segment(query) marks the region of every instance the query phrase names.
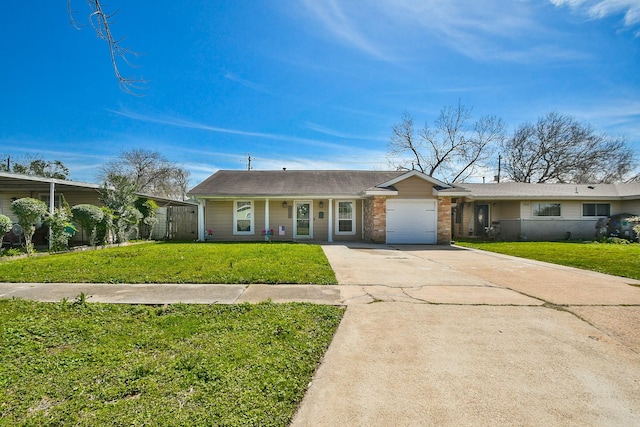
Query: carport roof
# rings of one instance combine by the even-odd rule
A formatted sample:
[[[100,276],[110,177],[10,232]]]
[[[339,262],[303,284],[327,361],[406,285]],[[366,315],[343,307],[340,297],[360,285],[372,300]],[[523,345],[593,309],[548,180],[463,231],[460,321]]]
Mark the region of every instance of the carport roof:
[[[99,184],[73,181],[19,174],[0,172],[0,191],[7,193],[12,191],[21,192],[48,193],[52,182],[55,186],[56,192],[73,191],[89,192],[96,193],[103,187]],[[138,196],[149,198],[154,200],[163,206],[168,204],[176,206],[185,205],[195,205],[196,203],[192,201],[183,201],[139,193]]]

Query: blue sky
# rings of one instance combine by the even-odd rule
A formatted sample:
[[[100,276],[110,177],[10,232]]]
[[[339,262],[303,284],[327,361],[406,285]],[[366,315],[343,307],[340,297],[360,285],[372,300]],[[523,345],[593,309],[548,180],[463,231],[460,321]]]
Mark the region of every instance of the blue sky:
[[[462,104],[473,109],[474,118],[489,114],[502,117],[511,132],[520,123],[530,122],[551,111],[570,114],[604,132],[627,137],[630,144],[640,153],[640,1],[631,0],[369,0],[365,2],[330,0],[139,1],[129,2],[114,0],[103,3],[108,12],[119,10],[112,28],[115,38],[127,38],[120,43],[141,55],[129,58],[135,68],[120,63],[122,73],[147,80],[146,88],[136,97],[121,91],[111,69],[106,43],[97,39],[88,21],[89,8],[84,0],[72,0],[76,21],[85,26],[79,31],[70,26],[66,1],[8,2],[0,17],[0,49],[3,59],[0,69],[0,158],[29,154],[62,161],[71,169],[70,179],[96,183],[99,166],[128,148],[155,149],[192,172],[192,186],[219,169],[245,169],[248,153],[255,169],[388,169],[387,148],[392,126],[399,122],[405,110],[415,117],[417,125],[434,119],[442,107]]]

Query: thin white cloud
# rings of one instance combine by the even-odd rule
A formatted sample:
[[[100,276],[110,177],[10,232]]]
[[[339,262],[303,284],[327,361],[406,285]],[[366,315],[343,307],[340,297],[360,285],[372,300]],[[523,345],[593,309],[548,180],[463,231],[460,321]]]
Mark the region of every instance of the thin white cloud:
[[[626,27],[632,27],[640,25],[640,1],[636,0],[548,0],[557,7],[567,6],[574,11],[585,15],[592,19],[600,19],[617,15],[623,15],[623,22]],[[633,33],[637,36],[640,36],[640,30],[637,30]]]
[[[376,136],[368,136],[356,135],[343,132],[333,129],[311,122],[304,122],[304,127],[319,133],[343,139],[344,140],[365,140],[369,141],[376,140],[380,140],[380,137]]]
[[[335,144],[307,138],[303,138],[287,135],[266,133],[237,129],[218,127],[180,118],[165,115],[161,116],[151,116],[123,110],[108,110],[112,113],[120,116],[139,121],[164,125],[206,131],[251,137],[263,139],[292,142],[303,144],[323,147],[333,149],[340,147]]]
[[[346,3],[338,0],[304,0],[303,3],[313,18],[321,22],[326,29],[336,37],[346,43],[379,59],[390,60],[389,52],[385,52],[376,42],[366,35],[365,30],[358,25],[359,21],[358,16],[350,16],[350,11],[346,10]],[[353,6],[362,11],[369,9],[368,2],[364,8],[362,4],[354,4]]]
[[[235,82],[245,87],[258,92],[269,94],[272,94],[265,87],[257,83],[244,79],[240,77],[234,73],[227,71],[225,71],[223,77],[231,81]]]
[[[369,0],[364,7],[358,2],[342,2],[335,0],[307,0],[303,2],[305,15],[320,25],[323,37],[328,35],[341,42],[376,58],[392,62],[399,62],[415,53],[416,46],[427,51],[445,45],[471,58],[479,60],[497,59],[507,61],[528,62],[546,58],[547,50],[535,46],[551,43],[557,34],[550,28],[546,27],[537,6],[528,1],[496,0],[458,0]],[[557,46],[551,53],[553,59],[572,59],[577,55],[570,50],[559,55]]]

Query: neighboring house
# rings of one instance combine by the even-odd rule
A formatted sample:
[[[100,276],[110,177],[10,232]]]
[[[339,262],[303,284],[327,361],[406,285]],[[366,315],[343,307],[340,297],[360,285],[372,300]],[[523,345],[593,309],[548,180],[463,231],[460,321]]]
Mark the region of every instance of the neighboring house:
[[[9,217],[12,221],[18,222],[11,209],[11,203],[18,198],[30,197],[41,200],[47,204],[50,210],[54,208],[59,208],[63,197],[70,206],[81,204],[92,204],[98,206],[103,206],[99,199],[99,192],[102,186],[97,184],[86,183],[10,173],[0,172],[0,213]],[[197,236],[197,206],[194,202],[173,200],[140,194],[138,196],[153,199],[159,206],[157,216],[159,221],[154,228],[153,237],[157,239],[172,238],[182,240],[195,240]],[[34,243],[39,244],[46,244],[47,230],[45,226],[36,231]],[[86,240],[87,236],[80,232],[74,237],[74,241]]]
[[[507,241],[528,240],[594,239],[598,231],[595,226],[606,224],[602,219],[621,214],[640,215],[640,183],[607,184],[535,184],[505,182],[486,184],[458,184],[470,192],[467,196],[455,199],[452,206],[453,232],[454,238],[469,237],[488,237]],[[630,226],[620,230],[620,237],[630,238]]]
[[[199,240],[210,238],[217,241],[248,241],[264,239],[290,241],[328,241],[369,242],[403,244],[449,244],[451,239],[451,198],[464,196],[468,193],[417,171],[300,171],[284,169],[280,171],[218,171],[187,193],[200,202]],[[207,230],[213,230],[211,238]]]

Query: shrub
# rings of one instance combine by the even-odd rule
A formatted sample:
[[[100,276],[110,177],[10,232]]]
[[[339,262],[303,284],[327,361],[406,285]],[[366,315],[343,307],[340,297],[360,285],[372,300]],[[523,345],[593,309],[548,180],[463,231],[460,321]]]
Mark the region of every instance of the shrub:
[[[90,246],[95,246],[96,242],[97,228],[98,224],[103,220],[105,213],[100,207],[89,204],[79,204],[71,208],[74,220],[76,220],[88,234],[88,238]]]
[[[0,248],[2,247],[4,234],[11,230],[13,224],[9,217],[8,217],[4,215],[0,214]]]
[[[135,207],[142,215],[142,223],[146,226],[143,229],[143,237],[150,240],[152,235],[154,226],[158,223],[158,219],[156,217],[156,212],[159,207],[155,201],[151,199],[145,199],[139,198],[135,203]]]
[[[45,203],[36,199],[27,197],[15,200],[12,204],[11,209],[18,218],[18,224],[22,227],[25,239],[25,247],[28,255],[30,255],[33,251],[32,237],[36,229],[40,227],[43,219],[47,213],[47,207]]]
[[[75,226],[70,221],[70,216],[67,209],[62,208],[60,209],[55,209],[53,214],[49,215],[47,222],[51,231],[51,250],[56,251],[63,251],[68,249],[69,245],[69,239],[75,234],[76,230]]]
[[[114,242],[114,223],[113,225],[114,217],[113,212],[110,208],[106,207],[100,207],[103,214],[102,220],[99,221],[96,226],[96,242],[103,245],[110,244]]]

